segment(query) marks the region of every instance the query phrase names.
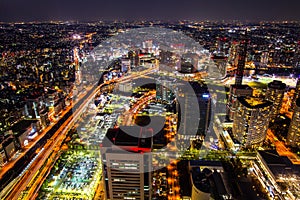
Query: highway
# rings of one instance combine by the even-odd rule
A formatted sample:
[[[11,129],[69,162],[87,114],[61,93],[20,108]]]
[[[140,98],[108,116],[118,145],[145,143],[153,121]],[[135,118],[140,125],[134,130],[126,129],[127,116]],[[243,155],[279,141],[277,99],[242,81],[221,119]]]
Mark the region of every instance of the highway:
[[[76,108],[76,103],[73,108],[71,106],[66,109],[62,114],[62,116],[69,112],[72,109],[73,113],[68,117],[60,127],[47,142],[44,147],[42,154],[38,156],[36,160],[29,166],[26,172],[18,181],[13,188],[9,193],[7,199],[26,199],[35,199],[35,196],[49,172],[59,155],[60,148],[63,142],[68,131],[74,124],[78,119],[88,105],[94,98],[97,93],[103,85],[103,84],[92,88],[92,92],[87,92],[81,99],[85,100]],[[156,68],[151,68],[129,76],[120,77],[117,81],[120,82],[135,78],[145,74],[151,73]],[[52,128],[48,126],[45,130],[45,133]],[[33,146],[40,140],[38,139],[31,145]],[[111,82],[109,80],[106,84]],[[80,102],[80,98],[79,100],[76,102]],[[28,151],[31,146],[27,149]],[[15,165],[12,164],[11,167]],[[111,81],[115,82],[116,80]]]
[[[62,144],[68,131],[74,124],[88,104],[94,97],[96,93],[99,89],[101,85],[95,88],[97,89],[89,95],[87,94],[80,98],[85,98],[85,102],[78,107],[72,115],[68,117],[62,125],[54,134],[48,142],[44,145],[44,152],[35,160],[34,164],[29,167],[28,172],[23,176],[19,182],[10,193],[7,199],[17,199],[23,190],[27,191],[22,194],[22,199],[31,199],[34,194],[36,193],[46,177],[46,175],[49,171],[56,160],[59,156],[59,151]],[[72,109],[72,107],[67,107],[66,113]],[[89,96],[86,98],[84,97]]]

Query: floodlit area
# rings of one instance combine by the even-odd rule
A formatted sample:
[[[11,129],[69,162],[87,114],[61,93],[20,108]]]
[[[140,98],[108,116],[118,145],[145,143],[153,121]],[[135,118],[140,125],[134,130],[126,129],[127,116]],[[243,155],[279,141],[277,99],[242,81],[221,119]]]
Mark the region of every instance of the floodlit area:
[[[39,199],[93,199],[95,193],[98,185],[102,177],[102,170],[101,161],[99,153],[92,151],[68,151],[56,162],[55,166],[51,171],[45,182],[43,184],[41,189],[39,193]]]

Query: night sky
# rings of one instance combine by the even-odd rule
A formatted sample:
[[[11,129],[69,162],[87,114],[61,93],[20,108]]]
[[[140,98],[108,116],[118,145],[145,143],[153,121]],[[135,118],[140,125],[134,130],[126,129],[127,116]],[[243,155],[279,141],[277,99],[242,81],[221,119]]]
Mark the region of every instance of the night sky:
[[[0,0],[0,21],[8,22],[23,21],[37,21],[60,20],[80,20],[84,21],[95,20],[137,20],[180,20],[184,19],[197,20],[288,20],[300,20],[300,0],[207,0],[205,1],[199,0],[111,0],[31,0]]]

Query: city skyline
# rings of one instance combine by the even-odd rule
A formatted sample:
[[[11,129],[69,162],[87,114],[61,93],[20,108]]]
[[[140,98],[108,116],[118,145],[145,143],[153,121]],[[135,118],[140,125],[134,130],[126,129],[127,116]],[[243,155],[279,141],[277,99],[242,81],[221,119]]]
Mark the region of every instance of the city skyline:
[[[41,2],[36,0],[24,1],[12,0],[4,0],[0,2],[0,21],[4,22],[37,21],[55,21],[59,20],[66,21],[71,20],[88,21],[111,20],[164,20],[168,21],[177,20],[232,20],[269,21],[279,21],[300,20],[300,14],[297,9],[300,5],[299,1],[293,0],[287,2],[278,0],[274,1],[269,0],[261,1],[257,0],[249,1],[239,1],[235,0],[225,1],[191,1],[187,3],[181,0],[169,1],[171,0],[162,1],[154,0],[150,2],[143,2],[135,0],[129,1],[114,0],[112,1],[98,1],[90,0],[86,1],[72,0],[60,1],[58,0]]]
[[[300,50],[300,22],[228,23],[205,21],[200,23],[193,21],[172,22],[144,21],[140,20],[132,22],[72,22],[0,23],[0,166],[0,199],[55,199],[59,198],[90,199],[192,200],[225,199],[297,199],[300,195],[300,184],[299,117]]]

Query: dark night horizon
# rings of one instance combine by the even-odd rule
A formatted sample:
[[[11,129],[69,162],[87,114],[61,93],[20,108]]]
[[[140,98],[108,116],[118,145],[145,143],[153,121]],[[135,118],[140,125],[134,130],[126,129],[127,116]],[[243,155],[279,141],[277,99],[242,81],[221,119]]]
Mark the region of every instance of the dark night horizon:
[[[300,2],[296,0],[283,1],[281,0],[254,0],[250,1],[232,0],[219,1],[217,0],[202,1],[162,0],[143,1],[133,0],[128,1],[120,0],[112,0],[108,1],[98,0],[87,0],[83,1],[77,0],[54,0],[50,1],[30,0],[25,1],[19,0],[1,0],[0,5],[0,21],[4,22],[29,21],[69,20],[80,20],[84,21],[91,20],[165,20],[251,20],[255,21],[264,20],[272,21],[275,20],[300,20],[300,13],[298,9],[300,6]]]

